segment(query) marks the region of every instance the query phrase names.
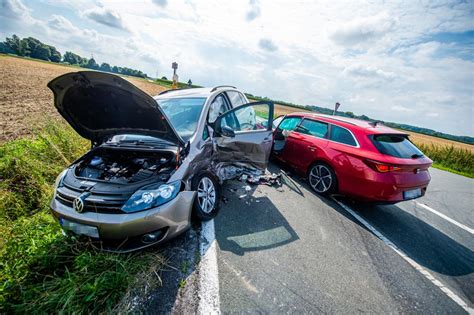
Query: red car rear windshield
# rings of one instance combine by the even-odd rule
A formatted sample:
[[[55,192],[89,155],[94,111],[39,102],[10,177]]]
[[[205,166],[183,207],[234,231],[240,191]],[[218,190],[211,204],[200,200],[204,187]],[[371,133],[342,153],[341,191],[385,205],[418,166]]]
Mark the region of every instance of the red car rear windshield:
[[[399,158],[418,158],[423,156],[423,154],[407,137],[403,135],[398,135],[382,134],[380,135],[374,135],[371,137],[374,144],[380,153],[391,156]]]

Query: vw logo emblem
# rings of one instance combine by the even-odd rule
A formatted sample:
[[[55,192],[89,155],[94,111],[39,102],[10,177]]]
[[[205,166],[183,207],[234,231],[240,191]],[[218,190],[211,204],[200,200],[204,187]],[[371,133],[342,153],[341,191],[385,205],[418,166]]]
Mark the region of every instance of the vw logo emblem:
[[[83,211],[84,207],[84,203],[82,199],[79,196],[78,198],[74,199],[73,203],[73,207],[75,211],[79,212],[79,213]]]
[[[83,212],[84,208],[84,202],[85,198],[86,198],[91,194],[87,192],[80,195],[80,196],[73,200],[73,209],[78,212],[80,213]]]

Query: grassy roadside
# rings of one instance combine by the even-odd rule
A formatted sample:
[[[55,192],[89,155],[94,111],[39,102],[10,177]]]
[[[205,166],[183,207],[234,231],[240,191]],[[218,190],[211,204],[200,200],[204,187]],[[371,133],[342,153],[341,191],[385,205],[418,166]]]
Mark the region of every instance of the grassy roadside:
[[[159,269],[164,260],[152,251],[146,251],[135,254],[123,255],[105,253],[96,250],[89,245],[63,237],[59,226],[49,213],[49,203],[52,197],[55,178],[67,165],[88,149],[89,144],[81,138],[67,125],[59,121],[52,121],[45,124],[33,137],[14,140],[0,144],[0,313],[96,313],[111,312],[118,303],[136,283],[137,274],[147,272],[151,267]]]

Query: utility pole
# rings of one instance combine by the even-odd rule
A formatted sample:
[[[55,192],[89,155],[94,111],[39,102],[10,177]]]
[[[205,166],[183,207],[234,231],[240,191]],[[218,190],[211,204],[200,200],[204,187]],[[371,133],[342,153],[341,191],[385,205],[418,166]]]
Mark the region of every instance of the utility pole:
[[[178,76],[176,72],[176,71],[178,68],[178,64],[175,62],[173,62],[172,65],[173,72],[173,76],[172,81],[173,81],[172,85],[172,89],[177,89],[178,87]]]
[[[335,103],[335,108],[333,114],[334,115],[335,115],[337,111],[340,106],[340,103],[338,102]]]

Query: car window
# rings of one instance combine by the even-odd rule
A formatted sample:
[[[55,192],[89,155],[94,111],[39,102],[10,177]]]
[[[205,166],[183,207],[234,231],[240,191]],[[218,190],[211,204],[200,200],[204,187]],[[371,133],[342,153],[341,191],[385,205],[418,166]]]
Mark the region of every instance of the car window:
[[[208,122],[210,123],[214,123],[218,116],[219,116],[227,111],[228,109],[225,99],[223,94],[219,94],[214,100],[211,104],[210,106],[208,118]]]
[[[286,130],[290,131],[295,130],[298,125],[302,119],[301,117],[286,117],[280,124],[278,127],[278,130]]]
[[[233,91],[228,91],[226,92],[230,100],[233,107],[236,107],[245,104],[245,99],[243,99],[241,94],[239,92]]]
[[[185,141],[189,140],[196,130],[197,125],[201,111],[206,100],[206,98],[171,98],[169,99],[161,99],[157,100],[160,107],[168,118],[178,134]]]
[[[321,138],[325,138],[327,136],[328,128],[328,124],[322,122],[309,119],[304,119],[301,123],[296,129],[297,132],[310,135]]]
[[[336,125],[331,125],[331,131],[330,140],[341,143],[353,146],[357,146],[357,143],[350,131],[344,128],[340,127]]]
[[[268,130],[269,115],[270,111],[270,106],[267,104],[257,104],[255,105],[246,105],[242,107],[236,109],[224,115],[221,120],[220,125],[221,128],[225,126],[229,127],[235,131],[236,133],[241,132],[255,130]]]
[[[400,158],[413,158],[422,157],[423,153],[404,135],[399,135],[381,134],[379,135],[375,135],[371,138],[374,144],[380,153]]]

